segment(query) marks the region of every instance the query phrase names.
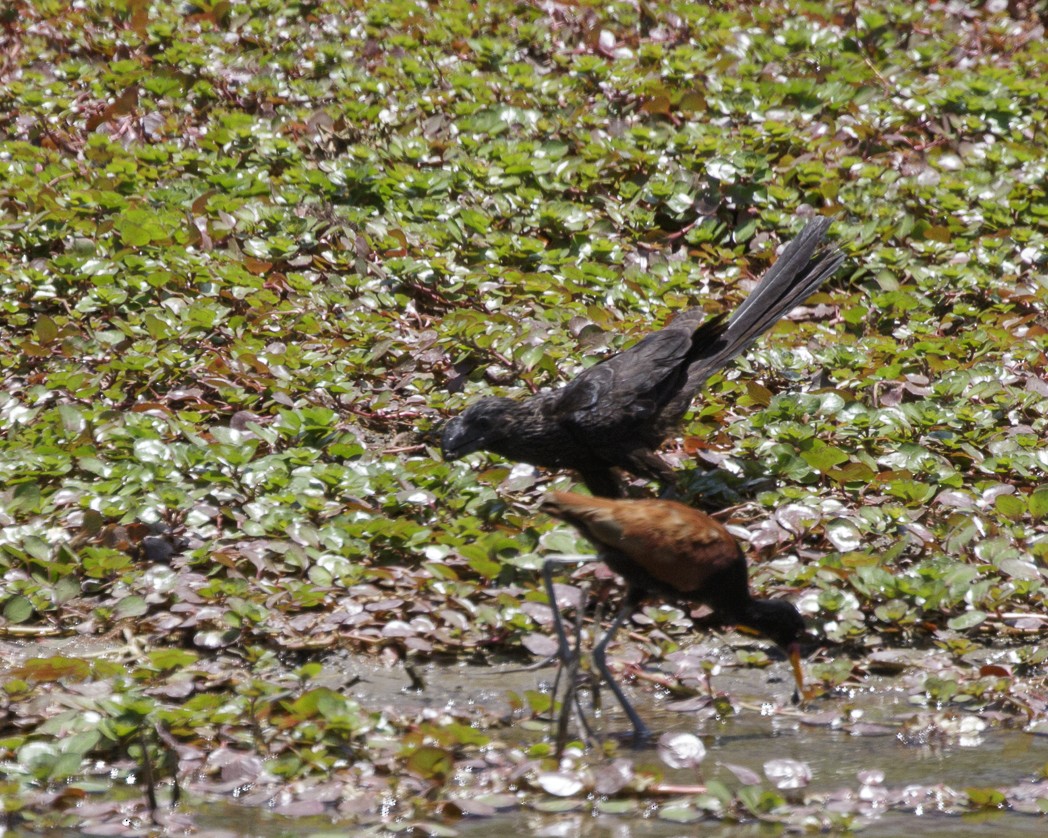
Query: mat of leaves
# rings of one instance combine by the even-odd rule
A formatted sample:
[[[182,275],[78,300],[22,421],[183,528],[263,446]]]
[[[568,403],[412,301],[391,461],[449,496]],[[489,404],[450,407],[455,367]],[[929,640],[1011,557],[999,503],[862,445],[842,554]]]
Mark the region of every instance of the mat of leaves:
[[[1038,3],[863,3],[839,10],[807,4],[534,3],[288,2],[166,4],[17,0],[0,14],[0,635],[0,756],[8,821],[42,827],[98,818],[97,830],[149,829],[149,800],[111,794],[129,779],[169,796],[173,777],[191,793],[246,793],[249,801],[439,832],[456,818],[518,805],[642,807],[660,781],[591,751],[560,767],[539,740],[514,737],[518,723],[546,711],[541,694],[522,695],[510,710],[393,711],[362,705],[323,681],[337,649],[392,665],[439,659],[491,663],[545,648],[549,611],[535,573],[544,556],[589,548],[532,511],[543,490],[571,486],[571,476],[542,474],[479,456],[449,465],[438,458],[434,429],[482,393],[522,394],[560,383],[695,303],[715,313],[734,307],[806,215],[829,212],[849,266],[730,370],[713,378],[666,457],[683,470],[685,492],[722,508],[751,553],[757,590],[793,598],[828,642],[808,669],[832,708],[873,673],[895,673],[915,704],[1034,736],[1045,727],[1045,566],[1048,532],[1045,233],[1046,47]],[[704,791],[679,817],[831,818],[767,777]],[[687,613],[653,605],[637,618],[632,643],[655,665],[695,636]],[[1044,808],[1043,780],[999,789],[936,793],[941,810]],[[732,654],[744,666],[769,666],[763,645],[742,645]],[[888,809],[920,806],[886,791]],[[187,807],[157,816],[194,820]],[[579,782],[543,781],[564,770]]]

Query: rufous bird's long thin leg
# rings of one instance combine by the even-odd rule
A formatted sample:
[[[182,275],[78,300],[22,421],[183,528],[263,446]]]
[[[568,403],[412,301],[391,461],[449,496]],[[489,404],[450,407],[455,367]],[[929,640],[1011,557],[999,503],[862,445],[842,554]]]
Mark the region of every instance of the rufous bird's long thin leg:
[[[556,598],[552,574],[554,565],[580,562],[576,557],[548,557],[543,563],[541,572],[551,611],[558,645],[557,654],[562,664],[567,665],[571,655],[570,645]]]
[[[551,691],[553,704],[555,705],[562,673],[567,673],[568,688],[562,701],[562,709],[559,717],[554,717],[555,732],[554,737],[558,754],[562,751],[566,741],[567,718],[574,705],[586,737],[593,738],[593,732],[586,718],[578,698],[577,681],[579,674],[579,654],[582,617],[586,602],[580,601],[577,609],[576,638],[574,650],[570,644],[557,601],[553,585],[552,570],[554,565],[559,564],[576,563],[593,560],[586,557],[575,557],[559,556],[547,558],[542,565],[542,576],[551,610],[558,647],[555,656],[560,662]]]
[[[651,732],[635,710],[614,678],[607,665],[606,658],[606,649],[611,640],[628,617],[636,609],[637,601],[632,590],[627,593],[623,604],[608,630],[594,648],[592,655],[594,664],[601,676],[606,682],[627,715],[634,729],[634,740],[639,741],[651,738]]]
[[[573,708],[579,721],[586,741],[596,740],[596,736],[588,720],[579,697],[581,653],[582,615],[585,611],[589,596],[589,585],[585,584],[580,590],[580,596],[576,611],[577,617],[574,628],[574,652],[569,663],[565,664],[567,686],[561,704],[561,710],[555,721],[555,753],[558,757],[562,755],[568,742],[568,727]],[[560,673],[559,669],[554,685],[553,696],[555,701]],[[592,676],[590,676],[592,690]]]

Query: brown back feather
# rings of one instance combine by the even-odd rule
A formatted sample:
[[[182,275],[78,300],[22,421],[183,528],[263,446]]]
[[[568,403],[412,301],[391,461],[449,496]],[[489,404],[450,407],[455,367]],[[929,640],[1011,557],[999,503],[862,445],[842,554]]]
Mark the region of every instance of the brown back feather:
[[[543,501],[542,510],[574,526],[599,548],[619,554],[643,569],[655,579],[684,595],[698,593],[709,579],[744,559],[735,540],[720,523],[701,512],[677,502],[664,500],[615,500],[554,491]]]

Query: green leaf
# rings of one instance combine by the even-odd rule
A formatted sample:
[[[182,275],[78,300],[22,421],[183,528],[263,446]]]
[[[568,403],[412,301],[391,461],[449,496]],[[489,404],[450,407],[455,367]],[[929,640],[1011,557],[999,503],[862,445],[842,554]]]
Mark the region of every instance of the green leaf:
[[[94,750],[101,738],[101,732],[96,728],[89,730],[81,731],[63,739],[61,743],[61,747],[65,753],[74,754],[82,758]]]
[[[422,746],[413,751],[407,758],[406,765],[408,770],[424,778],[431,778],[442,779],[450,775],[454,768],[454,757],[452,753],[442,748],[431,746]]]
[[[1012,520],[1020,520],[1027,511],[1027,501],[1024,496],[1016,494],[1009,494],[1007,495],[998,495],[994,502],[995,509],[1003,516]]]
[[[529,708],[533,714],[539,714],[548,713],[553,706],[553,697],[548,693],[531,690],[525,690],[524,696]]]
[[[830,468],[825,471],[826,475],[837,482],[842,483],[861,483],[868,484],[875,476],[875,472],[869,466],[864,463],[858,462],[851,462],[839,468]]]
[[[58,335],[58,328],[54,320],[50,316],[43,315],[37,319],[34,328],[34,334],[38,342],[42,345],[46,345],[54,341]]]
[[[70,404],[60,404],[57,409],[63,425],[64,429],[71,434],[80,434],[86,429],[86,422],[81,409],[74,405]]]
[[[1040,486],[1031,493],[1028,497],[1028,503],[1031,515],[1036,520],[1041,520],[1048,517],[1048,486]]]
[[[697,822],[705,817],[705,812],[697,807],[681,804],[660,807],[657,814],[659,819],[671,822],[684,824]]]
[[[931,484],[909,479],[897,479],[888,482],[886,489],[889,494],[910,504],[922,504],[927,502],[935,495],[936,487]]]
[[[141,616],[149,612],[149,607],[145,599],[140,596],[128,596],[123,598],[118,602],[114,611],[116,617],[121,619],[131,617]]]
[[[47,776],[51,782],[60,782],[80,773],[83,758],[81,754],[74,751],[60,754],[52,765]]]
[[[981,624],[987,619],[987,615],[980,611],[973,609],[949,620],[947,624],[949,628],[958,631],[962,631],[973,628]]]
[[[147,656],[153,666],[162,671],[190,667],[199,660],[200,655],[194,651],[174,648],[156,649],[148,652]]]
[[[28,621],[33,615],[35,610],[33,604],[27,597],[20,595],[16,595],[7,599],[4,605],[3,612],[5,619],[12,623],[22,623]]]
[[[991,808],[996,809],[1001,807],[1006,803],[1007,799],[1006,795],[998,789],[994,788],[979,788],[970,787],[965,789],[965,791],[972,805],[987,808]]]
[[[802,451],[800,455],[809,465],[823,473],[827,473],[842,463],[847,462],[849,458],[848,454],[838,448],[823,444],[817,444],[810,450]]]
[[[503,567],[501,563],[490,559],[486,557],[475,557],[468,561],[470,568],[486,579],[493,580],[497,578],[501,572]]]

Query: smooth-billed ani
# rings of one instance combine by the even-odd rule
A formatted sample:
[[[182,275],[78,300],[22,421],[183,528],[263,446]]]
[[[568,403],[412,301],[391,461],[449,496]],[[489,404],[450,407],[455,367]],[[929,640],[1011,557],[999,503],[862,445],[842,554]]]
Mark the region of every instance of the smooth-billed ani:
[[[495,397],[484,397],[447,423],[442,432],[442,449],[447,460],[485,449],[509,459],[549,468],[576,469],[593,495],[620,498],[623,489],[614,468],[660,482],[666,490],[673,486],[673,472],[655,451],[677,427],[706,379],[738,355],[789,311],[812,294],[842,263],[844,256],[837,249],[820,247],[831,219],[813,219],[789,245],[729,319],[722,315],[707,317],[701,308],[688,309],[629,349],[593,365],[563,387],[541,392],[522,401]]]

